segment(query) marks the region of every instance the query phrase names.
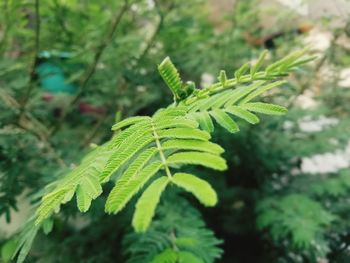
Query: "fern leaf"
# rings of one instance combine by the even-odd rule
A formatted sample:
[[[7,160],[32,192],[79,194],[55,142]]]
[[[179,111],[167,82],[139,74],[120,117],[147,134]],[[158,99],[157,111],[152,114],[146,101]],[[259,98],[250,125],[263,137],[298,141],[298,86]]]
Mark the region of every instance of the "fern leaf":
[[[36,226],[40,224],[53,213],[53,211],[57,209],[60,205],[65,196],[69,189],[61,189],[59,190],[51,193],[47,195],[42,198],[42,202],[37,210],[37,218],[35,222]]]
[[[90,174],[82,178],[82,180],[80,183],[81,188],[83,188],[86,193],[90,198],[94,199],[98,197],[102,192],[102,188],[99,182],[99,180],[97,176],[91,175]]]
[[[139,175],[133,178],[126,184],[121,187],[114,187],[110,193],[107,199],[105,207],[105,211],[108,213],[116,213],[123,209],[126,204],[143,186],[147,181],[161,169],[162,165],[159,161],[157,161],[145,167]]]
[[[150,120],[150,117],[146,116],[137,116],[133,117],[130,117],[119,122],[112,126],[112,130],[114,130],[115,131],[126,127],[143,121]]]
[[[226,102],[224,105],[225,108],[231,106],[241,99],[242,98],[248,95],[248,94],[262,86],[265,82],[266,81],[258,81],[252,84],[252,85],[240,87],[233,91],[231,95],[228,97]]]
[[[121,148],[125,150],[120,151],[122,152],[116,151],[116,152],[112,154],[100,176],[100,181],[104,182],[108,181],[111,175],[115,172],[124,164],[138,152],[154,140],[153,136],[149,134],[144,134],[143,136],[138,134],[135,135],[137,136],[131,136],[129,140],[125,143],[125,147]]]
[[[243,75],[248,71],[250,67],[250,63],[249,62],[244,64],[236,71],[235,72],[234,74],[237,82],[238,83],[239,83],[242,76]]]
[[[169,248],[169,249],[164,250],[164,251],[156,256],[151,262],[152,263],[177,263],[178,261],[178,256],[177,252]]]
[[[187,139],[208,140],[211,138],[210,134],[204,131],[198,130],[199,129],[181,128],[174,128],[170,129],[164,130],[158,132],[159,137],[162,138],[172,138]]]
[[[188,108],[185,106],[179,106],[179,105],[175,107],[170,107],[163,109],[158,110],[152,117],[155,122],[156,122],[164,118],[165,117],[176,117],[185,116],[187,112]]]
[[[178,186],[193,194],[203,205],[208,206],[212,206],[216,205],[217,201],[217,197],[216,193],[208,182],[197,177],[191,174],[183,173],[176,173],[172,178],[172,182]]]
[[[221,70],[219,74],[218,79],[223,87],[226,85],[227,80],[227,76],[225,70]]]
[[[226,161],[222,157],[208,153],[194,152],[178,152],[180,153],[175,153],[169,156],[167,160],[168,165],[169,164],[191,164],[200,165],[217,170],[223,171],[223,170],[227,169]]]
[[[112,138],[110,144],[108,145],[108,149],[113,150],[117,149],[122,143],[126,141],[137,132],[143,131],[144,132],[151,131],[152,127],[151,125],[151,121],[144,121],[146,122],[137,123],[125,129]]]
[[[202,111],[207,110],[211,108],[221,108],[222,106],[229,98],[233,91],[231,90],[226,90],[228,91],[224,91],[209,98],[201,106],[199,110]]]
[[[180,251],[178,254],[178,262],[181,263],[205,263],[204,261],[192,253],[190,252],[184,251]]]
[[[36,236],[39,229],[38,227],[32,227],[34,228],[30,229],[22,239],[21,245],[20,243],[16,252],[15,250],[14,257],[18,252],[20,248],[20,251],[17,258],[17,263],[23,263],[29,252],[33,242]]]
[[[223,111],[218,109],[213,109],[210,113],[214,118],[218,124],[227,130],[232,133],[238,132],[239,130],[239,128],[235,121],[233,121],[231,117]]]
[[[242,119],[243,119],[251,124],[255,124],[259,123],[259,118],[254,114],[246,110],[241,107],[235,106],[231,106],[227,108],[226,107],[225,111]]]
[[[164,190],[169,182],[168,178],[163,176],[154,181],[143,193],[139,199],[136,205],[136,209],[133,217],[132,224],[136,232],[145,232],[147,229],[154,215],[156,207],[159,202],[161,194]]]
[[[257,89],[251,93],[243,99],[241,100],[239,104],[241,105],[246,103],[259,96],[267,91],[277,87],[281,85],[286,83],[286,81],[277,81],[268,85],[260,87],[261,88]]]
[[[71,200],[72,200],[73,197],[75,193],[76,187],[75,187],[71,189],[65,194],[65,195],[61,203],[63,204],[67,203]]]
[[[210,133],[212,133],[214,130],[214,126],[211,118],[208,112],[204,111],[202,112],[198,112],[194,114],[192,114],[199,124],[202,129]]]
[[[256,63],[252,66],[250,72],[252,80],[253,79],[257,71],[260,69],[263,62],[265,58],[268,53],[268,52],[269,51],[265,50],[260,54],[259,58],[258,58]]]
[[[170,88],[173,93],[176,100],[180,100],[183,96],[182,85],[183,84],[177,69],[176,68],[172,62],[169,57],[166,57],[158,67],[158,70],[161,76],[169,88]]]
[[[271,73],[269,72],[277,71],[282,72],[288,70],[288,68],[290,68],[293,63],[297,61],[304,56],[307,51],[307,49],[303,49],[305,50],[300,50],[292,53],[281,59],[268,66],[266,69],[267,74]]]
[[[285,107],[273,104],[264,103],[258,102],[254,102],[256,103],[248,103],[240,106],[246,110],[260,113],[270,115],[281,115],[285,114],[288,110]]]
[[[199,111],[205,111],[211,108],[218,108],[222,106],[220,105],[226,102],[228,98],[234,91],[230,90],[226,90],[214,95],[213,95],[210,97],[199,101],[192,106],[190,111],[192,112]]]
[[[86,192],[84,188],[80,185],[77,188],[76,194],[77,202],[78,209],[82,212],[87,212],[90,207],[92,199],[91,198]]]
[[[129,182],[129,180],[138,174],[144,167],[149,161],[158,151],[155,147],[151,147],[143,152],[130,164],[126,170],[117,181],[115,187],[116,188],[120,188],[122,187]]]
[[[181,117],[173,118],[175,117],[169,117],[156,122],[155,123],[155,127],[157,130],[161,130],[163,129],[176,127],[179,128],[196,128],[198,127],[198,123],[197,122],[187,118]]]
[[[220,154],[224,152],[223,148],[217,144],[206,141],[194,140],[187,140],[178,139],[174,140],[169,140],[163,143],[162,145],[162,149],[167,150],[171,149],[182,150],[180,149],[187,150],[193,150],[207,152],[215,154]]]

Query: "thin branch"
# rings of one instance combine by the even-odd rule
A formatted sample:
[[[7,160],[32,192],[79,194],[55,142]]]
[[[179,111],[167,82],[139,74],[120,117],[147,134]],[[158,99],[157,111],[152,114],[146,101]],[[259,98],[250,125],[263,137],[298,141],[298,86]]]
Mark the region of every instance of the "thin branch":
[[[68,38],[68,41],[71,42],[73,37],[73,32],[70,31],[67,27],[65,23],[64,14],[64,10],[62,10],[62,9],[58,1],[59,0],[54,0],[53,3],[55,6],[55,10],[53,10],[53,12],[59,25],[64,33],[65,33]]]
[[[99,45],[96,52],[94,56],[93,62],[91,64],[88,68],[80,81],[79,86],[77,93],[70,103],[67,110],[64,110],[61,116],[56,125],[51,131],[51,134],[55,134],[58,130],[66,118],[78,101],[84,92],[90,80],[94,74],[96,70],[98,64],[103,53],[106,48],[112,41],[115,33],[120,23],[122,18],[128,9],[129,5],[127,0],[125,0],[124,4],[121,10],[118,12],[116,14],[110,25],[109,29],[106,35]]]
[[[35,70],[38,63],[39,58],[40,42],[40,30],[41,26],[40,13],[40,7],[39,0],[35,0],[35,28],[34,45],[34,49],[33,60],[29,73],[29,81],[27,90],[21,103],[21,110],[20,115],[23,115],[26,105],[35,86],[35,76],[36,78]]]
[[[116,85],[115,93],[111,97],[110,103],[108,103],[107,108],[115,109],[117,107],[116,102],[118,97],[123,97],[127,89],[127,83],[124,77],[120,77]],[[106,112],[105,114],[101,116],[94,126],[85,138],[84,142],[80,146],[85,147],[89,145],[97,134],[99,130],[99,129],[107,118],[108,117],[108,113]],[[124,110],[123,104],[119,104],[117,110],[118,111],[122,113]]]
[[[157,25],[156,25],[152,35],[149,38],[146,43],[145,47],[137,59],[137,65],[140,61],[144,60],[143,59],[148,53],[150,49],[153,45],[155,40],[161,29],[163,27],[164,21],[166,14],[170,14],[169,13],[173,7],[174,6],[170,6],[167,13],[163,13],[159,6],[158,0],[157,2],[156,0],[154,1],[155,5],[155,8],[159,17]]]
[[[59,166],[63,168],[67,167],[65,163],[61,158],[58,153],[56,153],[53,147],[49,141],[49,134],[48,130],[44,124],[43,124],[28,112],[24,112],[21,116],[16,125],[21,128],[29,132],[39,139],[39,140],[43,142],[46,148],[54,157]],[[8,94],[4,91],[0,91],[0,97],[6,106],[7,106],[16,113],[20,111],[21,107],[20,103],[14,98]]]
[[[0,40],[0,54],[1,54],[6,50],[7,38],[9,30],[9,11],[8,0],[4,0],[2,8],[4,13],[4,22],[3,27],[4,25],[2,37]]]

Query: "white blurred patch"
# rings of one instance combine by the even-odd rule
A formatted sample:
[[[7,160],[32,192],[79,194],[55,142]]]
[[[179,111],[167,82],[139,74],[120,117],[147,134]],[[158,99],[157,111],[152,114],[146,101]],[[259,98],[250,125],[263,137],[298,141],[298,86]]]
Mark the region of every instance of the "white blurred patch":
[[[346,87],[350,88],[350,68],[345,68],[340,71],[340,81],[338,83],[339,86],[342,87]]]
[[[301,170],[304,173],[316,174],[319,173],[328,173],[337,172],[338,170],[346,168],[350,166],[350,159],[348,155],[346,155],[346,152],[338,151],[334,153],[327,153],[323,154],[315,155],[311,157],[302,159]]]
[[[315,108],[318,104],[318,103],[313,97],[313,93],[310,91],[305,91],[304,93],[298,96],[297,97],[295,103],[298,106],[303,109],[310,109]]]
[[[285,130],[289,130],[293,128],[294,126],[294,122],[290,121],[285,121],[283,124],[283,129]]]
[[[306,45],[312,47],[313,50],[316,50],[321,52],[326,50],[330,47],[332,38],[333,37],[331,32],[324,32],[320,30],[315,28],[316,29],[311,30],[307,36],[305,37],[304,41]]]
[[[298,121],[299,129],[304,132],[311,133],[315,132],[319,132],[328,127],[333,126],[339,123],[339,120],[336,118],[329,118],[324,116],[320,116],[319,119],[315,120],[310,119],[312,118],[307,117],[302,119],[303,120]]]
[[[303,0],[276,0],[279,2],[284,5],[288,7],[300,15],[305,16],[307,16],[309,13],[309,9],[307,3]]]
[[[214,76],[208,73],[203,73],[201,76],[201,87],[206,87],[214,83],[215,79]]]
[[[154,9],[155,5],[154,0],[147,0],[147,5],[149,9],[150,10]]]

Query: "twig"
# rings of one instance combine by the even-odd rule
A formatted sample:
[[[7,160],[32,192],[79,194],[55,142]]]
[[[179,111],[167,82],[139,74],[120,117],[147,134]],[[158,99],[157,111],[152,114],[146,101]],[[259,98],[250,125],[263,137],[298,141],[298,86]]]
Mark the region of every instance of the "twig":
[[[41,25],[40,16],[40,9],[39,0],[35,0],[35,37],[34,42],[35,42],[34,46],[34,50],[33,61],[30,70],[29,74],[29,78],[28,89],[27,87],[26,93],[21,103],[20,114],[20,119],[24,113],[26,105],[27,104],[30,97],[31,93],[35,86],[35,76],[36,78],[35,70],[38,63],[38,58],[40,46],[40,29]]]
[[[54,9],[54,13],[58,23],[60,26],[63,32],[65,33],[69,40],[67,41],[71,41],[73,37],[73,32],[70,31],[66,26],[65,21],[62,17],[63,12],[64,14],[64,9],[62,12],[61,7],[57,0],[54,0],[53,2],[57,11],[56,13]]]
[[[143,59],[148,53],[150,49],[153,45],[155,40],[161,29],[164,23],[165,16],[173,9],[173,5],[170,6],[168,10],[169,11],[164,14],[160,9],[158,1],[155,0],[154,2],[155,4],[155,8],[158,14],[159,19],[157,24],[151,36],[147,41],[145,47],[139,56],[138,55],[136,66],[140,61],[144,60]]]
[[[21,128],[29,132],[35,136],[41,141],[43,142],[45,147],[55,158],[58,164],[63,168],[67,167],[64,161],[60,158],[59,154],[57,154],[49,141],[48,136],[49,132],[45,125],[43,124],[28,112],[24,112],[21,116],[16,125]],[[16,113],[20,111],[21,104],[17,102],[15,98],[8,94],[3,91],[0,91],[0,99],[2,99],[5,105],[6,105],[12,110]]]
[[[116,86],[117,86],[114,96],[111,96],[111,101],[107,107],[108,108],[112,108],[113,110],[116,106],[116,98],[121,97],[123,96],[127,88],[127,84],[124,77],[121,77],[118,81]],[[100,117],[98,121],[92,129],[90,133],[86,136],[84,141],[81,146],[84,147],[88,146],[96,135],[99,129],[107,118],[109,114],[105,113],[104,115]],[[119,112],[123,112],[123,105],[119,103],[118,110]]]
[[[92,64],[90,65],[80,81],[79,86],[77,93],[72,100],[69,105],[67,109],[63,111],[61,116],[57,123],[51,131],[51,134],[55,134],[58,130],[66,118],[80,98],[85,90],[90,80],[94,74],[101,57],[106,47],[109,45],[113,38],[113,36],[120,23],[123,16],[128,9],[129,5],[127,0],[125,0],[124,4],[122,8],[116,15],[112,21],[109,28],[108,32],[105,37],[101,42],[98,47],[93,60]]]
[[[2,10],[3,8],[4,16],[4,20],[5,18],[3,31],[2,38],[0,40],[0,55],[5,50],[7,37],[9,29],[9,25],[8,12],[9,14],[8,7],[8,0],[4,0]]]

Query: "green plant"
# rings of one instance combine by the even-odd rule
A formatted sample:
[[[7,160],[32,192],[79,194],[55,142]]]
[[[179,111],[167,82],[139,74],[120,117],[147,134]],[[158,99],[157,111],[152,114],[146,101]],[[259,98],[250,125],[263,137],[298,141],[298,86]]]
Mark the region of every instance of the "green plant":
[[[285,76],[299,66],[313,59],[314,57],[305,56],[305,51],[298,51],[262,69],[266,52],[262,53],[257,62],[250,66],[245,65],[236,71],[233,78],[228,79],[222,70],[219,76],[220,82],[197,90],[192,83],[183,84],[177,70],[167,57],[159,66],[159,72],[174,95],[174,103],[167,108],[158,110],[152,117],[144,116],[131,117],[116,123],[113,127],[115,134],[112,138],[101,146],[97,146],[82,160],[80,164],[69,172],[61,179],[53,182],[47,186],[43,197],[34,217],[28,222],[26,230],[22,232],[17,251],[21,249],[18,261],[23,261],[37,232],[41,227],[49,232],[52,227],[51,216],[59,211],[62,204],[67,203],[76,195],[78,209],[82,212],[88,211],[92,201],[103,193],[103,184],[114,180],[115,185],[108,195],[105,207],[106,213],[116,213],[123,209],[133,196],[142,190],[142,195],[138,200],[132,222],[134,229],[139,233],[147,230],[154,215],[162,193],[166,189],[176,186],[190,192],[205,206],[214,206],[217,201],[216,193],[206,181],[184,170],[184,165],[193,164],[222,171],[227,168],[225,160],[221,156],[223,149],[217,144],[210,142],[210,134],[214,129],[213,119],[221,126],[231,133],[239,131],[237,123],[231,116],[237,117],[255,125],[259,120],[255,113],[261,113],[271,115],[279,115],[287,112],[284,107],[273,104],[252,101],[262,94],[285,83],[277,79]],[[158,257],[167,257],[171,263],[181,258],[194,261],[194,255],[186,254],[175,254],[167,250]],[[173,171],[180,168],[180,172]]]
[[[181,257],[185,257],[189,255],[193,258],[193,261],[183,259],[184,262],[214,262],[215,259],[220,258],[222,251],[218,246],[223,242],[217,239],[212,231],[206,228],[205,224],[198,211],[185,200],[175,193],[167,197],[157,210],[157,219],[155,219],[146,233],[135,233],[133,230],[124,237],[123,246],[128,259],[127,263],[156,262],[167,262],[166,259],[170,262],[174,262],[181,261]]]

